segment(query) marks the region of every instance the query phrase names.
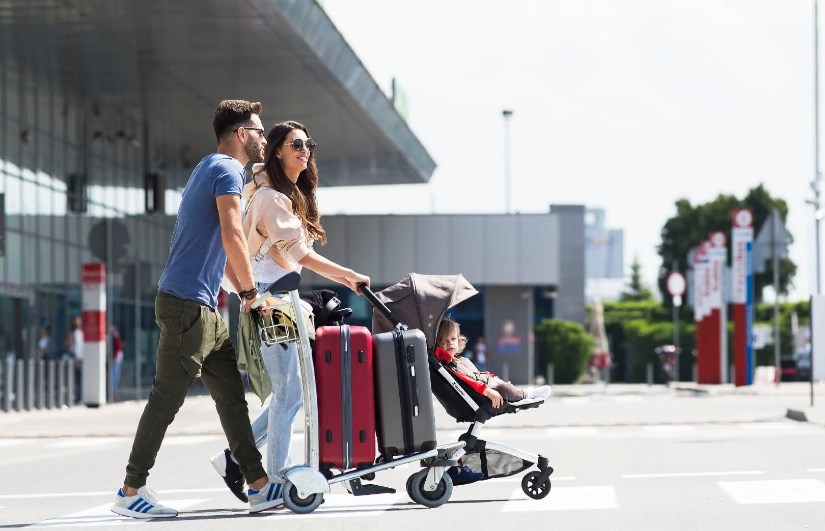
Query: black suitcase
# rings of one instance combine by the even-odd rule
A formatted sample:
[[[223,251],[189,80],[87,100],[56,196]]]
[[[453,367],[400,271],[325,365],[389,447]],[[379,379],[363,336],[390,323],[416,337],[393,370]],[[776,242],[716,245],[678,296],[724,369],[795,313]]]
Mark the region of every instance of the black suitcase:
[[[375,385],[377,418],[376,427],[379,451],[385,458],[431,450],[437,446],[433,403],[426,338],[420,330],[396,328],[392,331],[373,335],[373,362],[375,370]],[[364,286],[360,289],[372,304],[393,322],[398,323],[397,317]]]

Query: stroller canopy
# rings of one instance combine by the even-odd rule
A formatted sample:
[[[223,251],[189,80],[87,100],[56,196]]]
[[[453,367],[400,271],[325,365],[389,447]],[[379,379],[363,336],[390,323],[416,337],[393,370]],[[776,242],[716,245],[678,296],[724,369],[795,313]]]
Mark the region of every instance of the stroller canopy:
[[[411,273],[395,284],[377,293],[377,297],[408,327],[419,329],[424,333],[429,348],[434,348],[437,329],[443,314],[453,307],[479,293],[461,274],[453,275],[427,275]],[[394,328],[391,322],[378,311],[373,310],[373,334],[390,331]]]

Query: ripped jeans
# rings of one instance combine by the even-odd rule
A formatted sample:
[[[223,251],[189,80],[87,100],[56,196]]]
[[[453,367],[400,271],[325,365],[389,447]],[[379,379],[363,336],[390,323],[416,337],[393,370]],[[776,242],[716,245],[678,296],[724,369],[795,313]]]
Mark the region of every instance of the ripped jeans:
[[[282,482],[280,471],[286,466],[291,465],[291,451],[294,420],[302,406],[302,380],[299,367],[297,342],[288,342],[286,350],[279,343],[271,346],[262,345],[262,356],[272,384],[272,392],[268,405],[251,424],[255,443],[258,448],[267,443],[267,452],[266,469],[270,478],[278,482]]]

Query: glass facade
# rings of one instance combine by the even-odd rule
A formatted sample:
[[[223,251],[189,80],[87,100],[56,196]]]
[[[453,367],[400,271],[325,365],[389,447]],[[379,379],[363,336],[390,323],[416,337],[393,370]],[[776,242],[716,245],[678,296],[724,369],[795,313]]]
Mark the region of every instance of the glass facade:
[[[0,353],[25,359],[37,356],[39,335],[47,324],[51,329],[51,356],[59,357],[65,350],[63,344],[73,318],[81,313],[81,266],[87,262],[103,262],[107,269],[107,321],[118,327],[124,342],[125,357],[121,382],[124,397],[152,381],[157,330],[154,321],[154,299],[156,283],[164,266],[179,200],[179,191],[162,191],[166,210],[147,214],[144,175],[161,172],[183,184],[191,168],[166,169],[158,147],[147,153],[145,124],[115,102],[101,103],[62,93],[57,83],[50,83],[15,65],[6,55],[0,67],[0,196],[4,213],[0,225],[4,243],[0,252]],[[153,138],[162,145],[165,132],[163,123],[151,123]]]

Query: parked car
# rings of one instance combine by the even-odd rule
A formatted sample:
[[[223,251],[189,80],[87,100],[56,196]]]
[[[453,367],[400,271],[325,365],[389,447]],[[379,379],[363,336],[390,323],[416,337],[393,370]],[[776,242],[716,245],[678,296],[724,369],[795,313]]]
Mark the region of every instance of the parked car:
[[[798,350],[792,355],[782,357],[780,361],[781,375],[781,381],[809,381],[811,373],[811,347],[809,345]]]

